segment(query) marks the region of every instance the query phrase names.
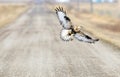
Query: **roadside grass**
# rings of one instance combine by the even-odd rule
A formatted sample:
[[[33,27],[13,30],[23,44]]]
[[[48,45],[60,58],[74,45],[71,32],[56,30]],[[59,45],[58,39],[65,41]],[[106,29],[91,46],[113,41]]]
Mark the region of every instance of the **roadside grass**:
[[[120,20],[111,16],[104,15],[102,16],[98,14],[94,13],[93,14],[89,13],[81,12],[80,13],[74,9],[68,8],[68,7],[64,5],[60,5],[61,6],[62,6],[66,9],[67,9],[68,12],[68,16],[71,18],[74,25],[78,25],[83,26],[83,30],[91,34],[95,37],[99,38],[104,41],[109,43],[119,48],[120,48]],[[55,7],[59,5],[55,5],[53,6],[48,5],[50,10],[54,11]],[[109,8],[110,9],[108,6],[107,9]]]
[[[92,14],[93,15],[89,14],[91,15],[88,14],[84,15],[86,14],[82,15],[83,14],[75,16],[76,14],[74,16],[72,15],[73,13],[71,14],[72,16],[71,16],[75,23],[76,21],[78,25],[81,24],[81,26],[85,27],[85,30],[90,33],[91,33],[97,37],[116,46],[119,47],[120,47],[120,24],[119,23],[120,21],[116,19],[113,19],[109,17],[102,17],[98,15]],[[90,18],[86,18],[86,16],[88,17]]]
[[[0,4],[0,28],[12,22],[20,15],[26,10],[27,10],[28,7],[25,5],[12,5],[6,4],[8,5],[4,4],[6,5],[2,4]]]

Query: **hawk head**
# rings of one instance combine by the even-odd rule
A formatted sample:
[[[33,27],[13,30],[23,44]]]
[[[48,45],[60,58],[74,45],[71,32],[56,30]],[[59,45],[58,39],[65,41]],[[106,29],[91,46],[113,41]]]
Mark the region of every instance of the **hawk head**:
[[[81,30],[81,26],[74,26],[73,28],[75,32],[79,32]]]

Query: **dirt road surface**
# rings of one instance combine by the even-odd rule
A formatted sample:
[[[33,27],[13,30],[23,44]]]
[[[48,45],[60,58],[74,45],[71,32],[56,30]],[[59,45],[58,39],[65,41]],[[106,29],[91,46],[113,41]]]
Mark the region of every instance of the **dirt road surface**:
[[[48,9],[45,8],[41,6],[34,6],[25,13],[15,21],[12,23],[0,29],[0,77],[120,77],[120,53],[118,49],[114,48],[108,44],[105,43],[101,41],[94,44],[90,44],[81,42],[75,40],[71,42],[65,42],[61,40],[59,36],[61,27],[59,23],[55,14]]]

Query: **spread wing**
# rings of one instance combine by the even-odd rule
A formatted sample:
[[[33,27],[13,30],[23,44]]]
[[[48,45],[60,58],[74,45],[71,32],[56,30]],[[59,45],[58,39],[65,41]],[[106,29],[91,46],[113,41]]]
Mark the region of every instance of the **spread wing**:
[[[62,25],[64,29],[70,29],[72,25],[70,18],[66,15],[66,13],[63,9],[62,7],[59,7],[55,9],[56,13],[61,25]]]
[[[89,36],[83,33],[77,33],[73,36],[80,41],[86,42],[89,43],[96,43],[94,42],[99,41],[99,39],[93,39]]]

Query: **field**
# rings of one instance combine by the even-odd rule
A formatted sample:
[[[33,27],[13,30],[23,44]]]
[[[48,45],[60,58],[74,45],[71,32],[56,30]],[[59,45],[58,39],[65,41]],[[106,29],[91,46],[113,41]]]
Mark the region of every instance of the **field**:
[[[0,4],[0,27],[2,27],[12,22],[25,11],[28,7],[25,5],[16,5],[4,4]]]
[[[86,32],[90,33],[96,37],[100,38],[100,39],[110,43],[114,45],[115,46],[120,47],[120,22],[119,17],[120,11],[117,11],[119,7],[120,6],[118,6],[114,4],[95,4],[94,7],[95,10],[94,13],[90,13],[89,10],[90,6],[89,8],[89,5],[85,4],[86,5],[81,5],[80,10],[83,10],[79,12],[77,11],[75,6],[71,8],[67,6],[63,5],[61,5],[59,6],[63,6],[66,10],[67,8],[68,15],[72,20],[75,25],[79,25],[83,26],[83,30],[88,31]],[[59,5],[54,5],[56,6],[52,7],[54,6],[51,7],[52,10],[57,6]]]
[[[102,41],[96,42],[95,44],[91,44],[79,41],[76,38],[72,41],[67,42],[63,41],[60,37],[60,32],[62,27],[60,26],[56,16],[55,11],[48,9],[44,4],[42,5],[34,5],[21,15],[13,22],[7,26],[4,27],[0,29],[0,77],[120,77],[120,50],[114,47],[109,44]],[[85,29],[89,29],[90,24],[90,21],[88,22],[85,17],[89,17],[93,18],[92,15],[87,14],[85,16],[81,14],[76,16],[73,14],[78,14],[78,12],[74,11],[75,12],[68,11],[69,15],[69,16],[76,26],[77,25],[82,25]],[[84,16],[82,18],[78,17],[80,16]],[[95,32],[98,33],[100,32]]]
[[[81,11],[82,9],[82,13],[80,10],[80,12],[76,11],[75,6],[71,8],[67,6],[63,5],[60,6],[64,6],[67,10],[68,14],[72,20],[74,25],[79,25],[83,26],[83,30],[84,30],[90,33],[96,37],[97,37],[116,46],[119,47],[120,47],[120,22],[119,18],[120,14],[120,11],[117,11],[119,7],[115,4],[101,4],[103,5],[99,4],[94,4],[94,12],[92,15],[89,11],[89,7],[90,8],[88,4],[81,4],[80,9]],[[12,22],[18,17],[25,11],[26,11],[28,7],[25,5],[8,5],[10,4],[5,5],[1,4],[0,7],[0,27],[2,27]],[[56,6],[59,6],[57,5],[53,5],[55,6],[48,5],[49,9],[53,10]]]
[[[93,14],[89,13],[82,12],[81,14],[76,14],[74,15],[78,15],[74,17],[78,17],[78,22],[79,20],[78,24],[82,23],[84,26],[86,30],[100,38],[107,42],[108,42],[118,47],[120,47],[120,34],[119,36],[120,32],[120,22],[119,18],[120,14],[119,7],[117,4],[94,4],[94,10]],[[76,12],[72,12],[73,15]],[[81,8],[85,7],[86,6],[82,6]],[[86,9],[88,8],[83,8]]]
[[[91,15],[87,14],[82,14],[78,16],[73,16],[73,18],[80,17],[77,19],[75,19],[75,22],[77,22],[77,24],[81,24],[81,26],[83,26],[85,30],[99,38],[116,46],[120,47],[120,39],[119,41],[120,37],[120,34],[119,36],[120,32],[120,29],[119,20],[114,19],[106,17],[102,17],[98,15],[96,15],[92,14],[94,15],[89,14]],[[83,20],[80,20],[81,19]]]
[[[107,17],[111,16],[115,18],[120,18],[120,11],[118,9],[120,8],[119,3],[110,3],[112,4],[108,3],[109,4],[105,3],[99,4],[100,3],[96,4],[98,3],[94,4],[93,5],[93,11],[94,9],[93,13],[96,14],[98,14],[104,16],[109,16]],[[90,10],[90,4],[88,3],[84,3],[80,4],[80,5],[79,9],[80,7],[80,11],[89,12]],[[73,5],[75,5],[74,3]],[[76,6],[75,8],[77,8]]]

